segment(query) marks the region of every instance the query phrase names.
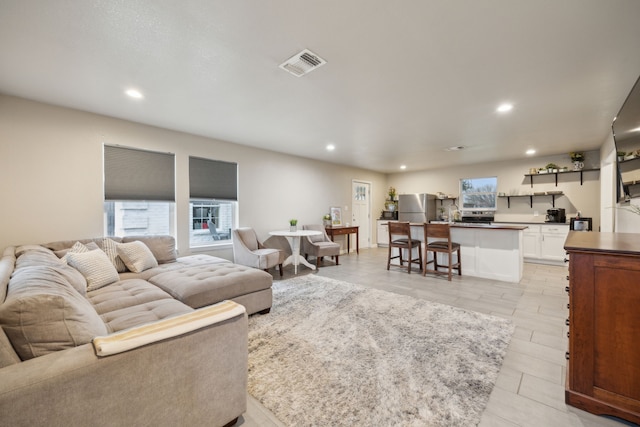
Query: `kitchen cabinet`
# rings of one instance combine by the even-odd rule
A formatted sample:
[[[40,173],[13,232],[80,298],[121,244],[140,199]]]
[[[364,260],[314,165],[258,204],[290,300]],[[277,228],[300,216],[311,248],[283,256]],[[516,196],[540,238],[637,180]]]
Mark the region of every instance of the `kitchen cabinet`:
[[[388,225],[387,226],[389,220],[377,220],[377,246],[382,247],[388,247],[389,244]]]
[[[502,223],[505,225],[515,225],[528,227],[523,231],[523,256],[526,261],[531,262],[556,264],[563,263],[565,253],[563,247],[564,243],[569,231],[569,225],[564,223],[559,223],[555,224],[549,223],[539,224],[515,223]]]
[[[526,260],[530,258],[535,259],[540,259],[540,225],[527,225],[527,228],[523,232],[523,255]]]
[[[565,257],[565,251],[563,247],[569,231],[569,225],[565,224],[544,224],[540,226],[540,233],[541,237],[540,242],[540,258],[544,260],[556,261],[563,262]]]
[[[569,255],[569,317],[567,321],[569,328],[569,350],[567,354],[567,373],[565,397],[566,403],[594,414],[615,416],[640,425],[640,358],[637,353],[640,339],[640,245],[637,234],[625,233],[575,232],[571,231],[564,246]]]

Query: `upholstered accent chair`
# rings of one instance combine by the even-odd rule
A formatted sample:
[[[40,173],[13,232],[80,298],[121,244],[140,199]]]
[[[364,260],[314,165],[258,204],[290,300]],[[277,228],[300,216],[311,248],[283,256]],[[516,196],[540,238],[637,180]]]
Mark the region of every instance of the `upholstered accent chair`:
[[[321,235],[308,236],[304,236],[301,238],[302,242],[301,252],[306,256],[311,255],[316,257],[316,267],[319,267],[323,257],[328,256],[335,257],[335,264],[339,265],[340,244],[333,242],[326,233],[325,227],[321,224],[313,224],[309,225],[303,225],[303,230],[321,231]]]
[[[269,271],[267,270],[278,265],[280,276],[283,276],[283,268],[282,263],[284,262],[285,254],[284,252],[274,248],[267,248],[259,241],[253,228],[245,227],[232,230],[232,238],[234,257],[234,263]]]

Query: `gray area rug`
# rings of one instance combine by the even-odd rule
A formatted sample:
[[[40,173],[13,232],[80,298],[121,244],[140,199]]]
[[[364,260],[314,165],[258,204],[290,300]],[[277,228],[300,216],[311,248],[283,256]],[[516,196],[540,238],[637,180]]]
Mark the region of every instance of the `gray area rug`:
[[[507,320],[410,297],[312,275],[307,275],[273,283],[274,303],[270,314],[252,316],[249,320],[249,393],[275,414],[286,426],[470,426],[478,424],[494,384],[514,328]]]

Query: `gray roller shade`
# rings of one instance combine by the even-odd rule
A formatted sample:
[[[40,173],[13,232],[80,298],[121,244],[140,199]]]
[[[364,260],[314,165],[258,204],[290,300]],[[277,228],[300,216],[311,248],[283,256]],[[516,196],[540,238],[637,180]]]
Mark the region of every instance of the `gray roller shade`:
[[[168,201],[175,202],[175,155],[171,153],[164,153],[148,151],[125,147],[104,145],[105,200],[134,200],[157,201]]]
[[[232,163],[189,156],[190,199],[209,199],[230,200],[237,201],[237,163]]]

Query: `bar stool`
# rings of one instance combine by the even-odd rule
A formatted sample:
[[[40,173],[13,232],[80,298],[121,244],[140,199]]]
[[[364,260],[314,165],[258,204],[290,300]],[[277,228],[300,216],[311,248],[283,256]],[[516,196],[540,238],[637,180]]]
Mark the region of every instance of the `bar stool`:
[[[403,250],[408,250],[408,263],[407,270],[410,275],[411,272],[411,267],[412,263],[418,264],[421,271],[423,267],[422,262],[422,242],[418,239],[412,239],[410,231],[410,222],[401,222],[391,221],[388,223],[389,239],[389,244],[387,266],[387,270],[389,270],[391,265],[404,267]],[[399,253],[397,256],[392,256],[392,248],[397,248]],[[418,258],[413,258],[413,249],[418,248]],[[391,259],[399,258],[400,264],[391,264]]]
[[[427,272],[442,275],[448,274],[448,280],[451,281],[452,275],[452,270],[457,270],[459,276],[461,273],[461,267],[460,244],[451,241],[450,227],[449,224],[431,224],[425,223],[424,228],[425,254],[423,268],[423,277]],[[448,265],[438,265],[437,253],[446,253],[448,258]],[[452,264],[452,256],[455,251],[457,254],[457,262]],[[439,267],[444,267],[448,267],[448,272],[437,271]],[[429,252],[433,252],[433,260],[427,261]],[[427,265],[434,262],[434,269],[427,269]],[[429,243],[428,238],[440,239]]]

